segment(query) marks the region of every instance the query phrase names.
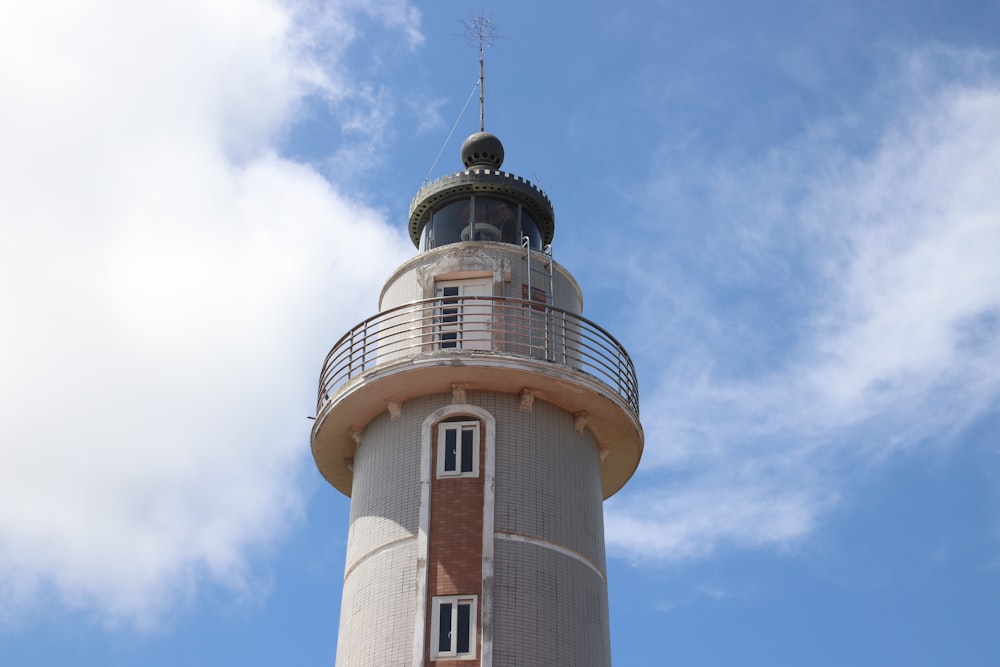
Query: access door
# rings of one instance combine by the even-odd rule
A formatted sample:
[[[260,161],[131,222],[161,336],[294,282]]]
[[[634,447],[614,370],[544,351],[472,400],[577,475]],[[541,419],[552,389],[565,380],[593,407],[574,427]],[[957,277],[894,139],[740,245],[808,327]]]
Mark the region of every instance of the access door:
[[[488,278],[464,280],[441,281],[436,284],[437,309],[437,342],[440,349],[492,350],[492,308],[489,300],[476,297],[492,297],[492,280]]]

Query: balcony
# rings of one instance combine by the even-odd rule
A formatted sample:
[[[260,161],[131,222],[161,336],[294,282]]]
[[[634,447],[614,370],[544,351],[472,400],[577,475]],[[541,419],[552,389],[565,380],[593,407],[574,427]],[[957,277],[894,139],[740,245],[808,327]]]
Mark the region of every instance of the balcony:
[[[643,436],[638,414],[638,389],[634,365],[623,347],[607,331],[579,315],[535,301],[479,296],[445,296],[411,303],[382,312],[356,325],[336,343],[324,361],[320,379],[317,412],[311,438],[313,455],[322,474],[337,489],[351,496],[355,450],[366,424],[380,412],[398,410],[409,398],[457,390],[523,393],[558,406],[576,418],[578,430],[589,429],[601,450],[603,498],[615,494],[634,473],[643,452]]]
[[[506,358],[539,362],[586,375],[602,384],[638,417],[638,386],[634,366],[625,349],[603,328],[581,316],[537,302],[499,297],[447,297],[417,301],[379,313],[353,327],[331,349],[324,362],[319,384],[318,411],[350,381],[380,367],[413,359],[429,360],[456,357],[496,361]]]

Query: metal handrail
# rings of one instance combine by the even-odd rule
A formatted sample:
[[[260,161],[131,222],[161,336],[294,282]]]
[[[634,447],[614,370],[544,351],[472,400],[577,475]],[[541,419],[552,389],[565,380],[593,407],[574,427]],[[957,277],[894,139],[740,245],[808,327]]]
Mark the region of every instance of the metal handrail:
[[[351,379],[383,364],[419,357],[475,353],[541,360],[584,372],[609,386],[639,416],[638,385],[634,366],[624,347],[599,325],[581,316],[559,308],[520,298],[470,297],[442,297],[417,301],[381,312],[361,322],[341,337],[325,358],[319,382],[318,410],[339,389]]]

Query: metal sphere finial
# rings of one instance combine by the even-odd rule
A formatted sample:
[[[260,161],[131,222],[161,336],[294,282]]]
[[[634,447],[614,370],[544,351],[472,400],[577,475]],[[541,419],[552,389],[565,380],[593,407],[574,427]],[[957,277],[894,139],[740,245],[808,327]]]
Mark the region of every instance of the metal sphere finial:
[[[499,139],[494,134],[483,132],[478,132],[469,136],[463,143],[461,149],[461,158],[465,168],[482,167],[498,170],[504,161],[504,148]]]

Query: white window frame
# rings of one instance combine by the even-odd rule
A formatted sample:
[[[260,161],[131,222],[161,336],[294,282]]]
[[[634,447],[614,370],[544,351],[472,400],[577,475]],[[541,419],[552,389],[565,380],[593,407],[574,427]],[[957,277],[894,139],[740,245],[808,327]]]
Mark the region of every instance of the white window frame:
[[[480,422],[477,420],[440,422],[438,426],[437,471],[437,478],[479,478],[480,444]],[[462,452],[462,433],[468,431],[472,432],[471,471],[462,472],[463,457]],[[445,468],[446,460],[446,443],[448,431],[455,432],[456,451],[455,458],[455,470],[449,470]]]
[[[455,595],[453,596],[436,596],[432,600],[431,649],[430,656],[432,660],[446,659],[471,660],[476,658],[477,650],[477,620],[478,595]],[[457,636],[458,616],[457,612],[459,605],[464,603],[470,605],[469,633],[469,652],[459,653],[457,649]],[[452,604],[451,632],[452,638],[451,646],[444,650],[439,646],[441,625],[441,605]]]

